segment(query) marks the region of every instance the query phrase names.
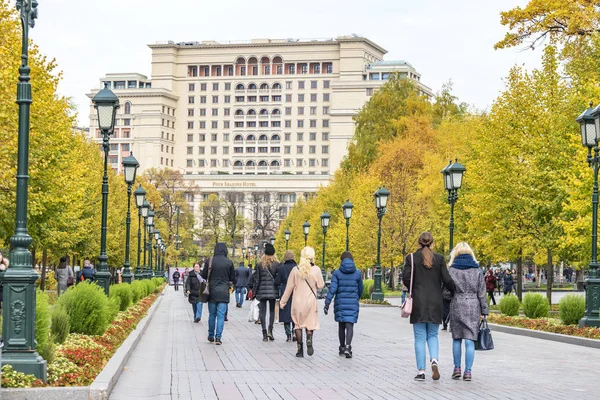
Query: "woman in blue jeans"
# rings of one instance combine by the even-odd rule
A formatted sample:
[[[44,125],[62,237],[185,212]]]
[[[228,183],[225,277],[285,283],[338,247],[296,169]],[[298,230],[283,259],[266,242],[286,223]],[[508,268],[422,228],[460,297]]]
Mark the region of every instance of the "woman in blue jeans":
[[[449,272],[455,284],[455,291],[450,308],[450,323],[453,339],[453,347],[454,369],[451,379],[461,379],[462,340],[465,342],[465,370],[462,378],[466,381],[472,381],[472,368],[475,355],[474,342],[477,340],[481,316],[486,316],[488,312],[488,305],[486,299],[486,289],[485,278],[479,270],[479,265],[470,246],[465,242],[459,242],[451,253]]]
[[[439,326],[442,322],[443,307],[442,302],[442,284],[446,286],[450,291],[454,293],[455,285],[446,267],[445,261],[443,256],[432,251],[433,237],[430,232],[425,232],[420,235],[418,242],[421,248],[414,253],[406,256],[403,274],[403,282],[410,291],[412,282],[412,290],[410,294],[413,300],[413,307],[409,322],[413,325],[416,362],[418,371],[415,380],[420,381],[425,381],[426,357],[426,346],[429,350],[433,381],[441,378],[438,367],[439,347],[438,336]]]

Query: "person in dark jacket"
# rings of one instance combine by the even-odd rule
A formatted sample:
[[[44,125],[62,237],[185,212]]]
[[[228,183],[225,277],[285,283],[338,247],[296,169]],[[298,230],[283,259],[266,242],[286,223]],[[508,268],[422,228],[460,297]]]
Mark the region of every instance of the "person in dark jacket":
[[[195,262],[193,270],[194,271],[188,272],[188,277],[185,282],[185,291],[188,296],[188,301],[192,304],[192,308],[194,316],[194,322],[197,323],[201,321],[202,314],[203,308],[203,304],[199,301],[200,293],[201,283],[205,281],[201,276],[200,271],[200,264]]]
[[[494,296],[494,292],[496,287],[496,278],[491,268],[486,272],[485,278],[486,290],[491,302],[495,305],[496,305],[496,301]]]
[[[95,271],[91,264],[89,260],[84,260],[84,265],[81,271],[78,272],[77,277],[77,281],[79,282],[84,280],[89,281],[93,281],[94,279]]]
[[[263,341],[265,342],[274,340],[273,332],[273,328],[275,316],[275,307],[276,299],[280,296],[275,281],[275,277],[279,264],[275,255],[275,248],[269,242],[265,246],[264,254],[260,260],[257,269],[253,276],[253,292],[256,299],[260,301],[259,307],[260,313],[259,312],[262,327]],[[270,313],[268,331],[266,327],[266,309],[268,303]]]
[[[514,282],[513,276],[511,270],[507,270],[505,273],[504,280],[503,278],[504,286],[504,295],[511,293],[513,288]]]
[[[291,250],[287,250],[284,255],[284,263],[279,266],[275,278],[275,283],[279,288],[280,297],[284,293],[290,273],[298,265],[294,260],[294,255]],[[286,342],[296,341],[295,335],[293,335],[294,329],[294,325],[291,314],[292,300],[290,297],[290,300],[283,309],[280,309],[279,314],[279,323],[283,322],[286,335]]]
[[[172,276],[174,286],[174,290],[178,292],[179,280],[181,276],[181,275],[177,267],[175,270],[175,271]]]
[[[230,298],[229,289],[235,278],[235,272],[233,262],[227,258],[227,248],[225,243],[220,242],[215,245],[214,256],[207,262],[207,266],[201,271],[201,276],[208,281],[210,295],[208,301],[209,316],[208,333],[208,341],[220,345],[222,344],[222,336],[227,308]]]
[[[236,303],[236,307],[241,308],[243,304],[245,296],[245,292],[249,283],[250,271],[244,264],[242,261],[239,266],[235,271],[235,283],[236,291],[235,289]]]
[[[414,379],[420,381],[425,380],[426,353],[426,343],[429,350],[433,380],[439,380],[440,376],[438,366],[439,343],[438,338],[439,326],[442,322],[443,309],[442,290],[442,284],[453,294],[455,285],[449,273],[443,256],[432,251],[433,237],[430,232],[424,232],[419,237],[418,242],[421,248],[405,258],[405,264],[403,272],[403,282],[410,290],[412,281],[412,289],[411,294],[413,301],[412,312],[410,316],[410,322],[413,326],[415,345],[415,353],[418,372]],[[414,273],[411,273],[411,265],[414,266]]]
[[[351,252],[342,252],[340,268],[333,272],[329,289],[325,302],[324,314],[327,315],[330,304],[335,295],[334,308],[335,321],[338,322],[339,348],[339,355],[343,355],[347,358],[352,358],[352,349],[351,345],[352,341],[354,324],[358,322],[359,308],[359,300],[362,294],[364,288],[362,278],[362,274],[357,270]]]

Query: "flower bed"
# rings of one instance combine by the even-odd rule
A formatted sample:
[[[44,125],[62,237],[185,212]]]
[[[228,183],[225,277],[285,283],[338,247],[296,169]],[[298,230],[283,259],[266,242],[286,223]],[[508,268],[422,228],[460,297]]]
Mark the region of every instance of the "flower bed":
[[[13,387],[74,386],[87,386],[91,384],[120,346],[143,318],[159,295],[155,293],[140,300],[137,304],[130,306],[127,310],[120,312],[103,334],[98,336],[93,336],[71,333],[63,344],[57,346],[54,361],[48,365],[48,382],[45,384],[31,375],[27,375],[14,371],[10,365],[5,365],[2,369],[2,387]]]
[[[576,325],[564,325],[557,319],[549,318],[533,319],[522,317],[511,317],[503,315],[488,314],[488,322],[502,325],[516,327],[553,333],[600,340],[600,328],[580,328]]]

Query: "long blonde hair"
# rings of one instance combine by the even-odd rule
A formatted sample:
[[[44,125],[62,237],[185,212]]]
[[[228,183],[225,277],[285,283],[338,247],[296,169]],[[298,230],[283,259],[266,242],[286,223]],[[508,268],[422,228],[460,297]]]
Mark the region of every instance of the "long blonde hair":
[[[475,256],[474,252],[467,242],[459,242],[454,248],[451,252],[450,259],[448,266],[448,267],[452,266],[453,263],[456,256],[464,254],[470,254],[475,262],[475,263],[479,263],[478,262]]]
[[[266,255],[266,254],[262,256],[260,260],[260,264],[262,268],[270,268],[271,266],[274,262],[278,262],[276,255]]]
[[[312,247],[308,246],[301,250],[301,257],[300,261],[298,265],[299,271],[301,276],[306,279],[310,274],[312,266],[315,256],[315,251]]]

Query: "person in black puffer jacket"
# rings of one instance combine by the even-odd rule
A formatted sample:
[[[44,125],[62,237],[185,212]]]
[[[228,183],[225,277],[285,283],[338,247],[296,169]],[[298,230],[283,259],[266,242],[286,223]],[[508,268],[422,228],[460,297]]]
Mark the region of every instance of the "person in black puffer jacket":
[[[193,271],[189,272],[186,280],[185,287],[185,291],[188,296],[188,299],[191,305],[192,303],[192,308],[194,316],[194,322],[197,323],[201,321],[203,306],[199,299],[200,295],[201,283],[205,281],[201,276],[199,263],[195,263]]]
[[[275,248],[268,242],[265,246],[265,252],[258,265],[257,270],[253,275],[253,292],[256,299],[260,301],[259,310],[260,319],[262,327],[263,337],[263,341],[274,341],[273,328],[275,316],[275,304],[276,300],[279,296],[279,292],[275,280],[279,263],[275,254]],[[270,316],[268,330],[266,328],[266,311],[268,301]]]

